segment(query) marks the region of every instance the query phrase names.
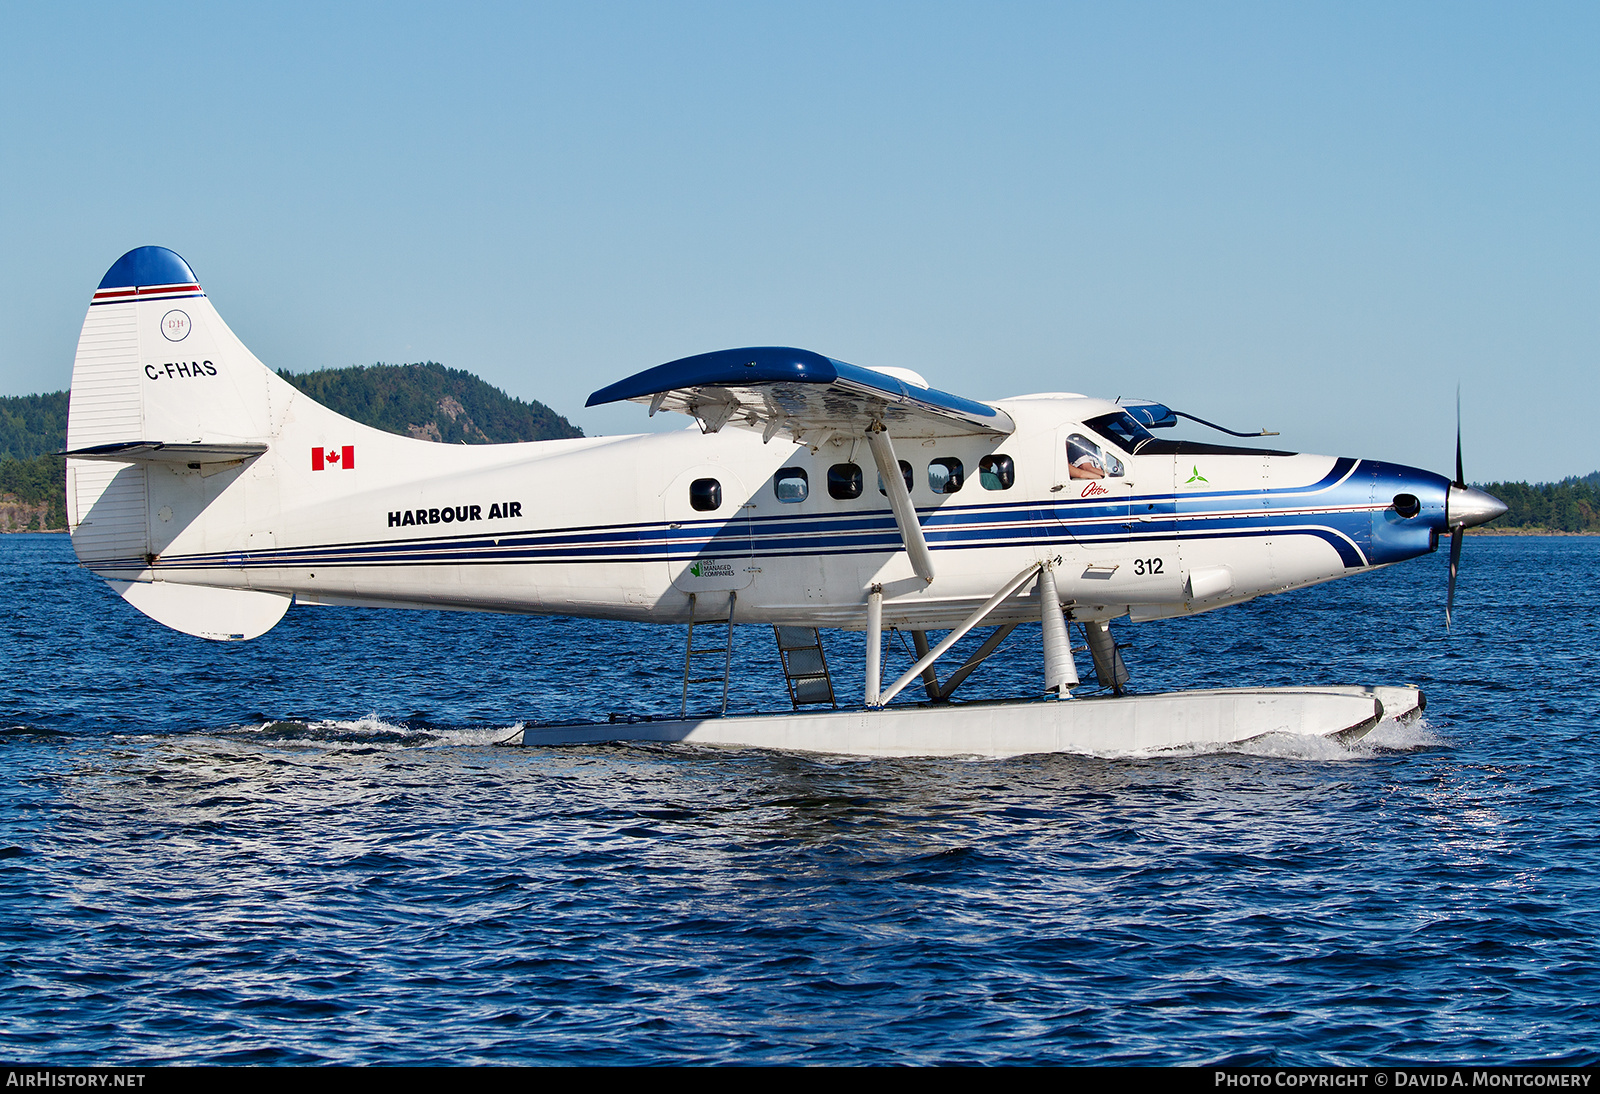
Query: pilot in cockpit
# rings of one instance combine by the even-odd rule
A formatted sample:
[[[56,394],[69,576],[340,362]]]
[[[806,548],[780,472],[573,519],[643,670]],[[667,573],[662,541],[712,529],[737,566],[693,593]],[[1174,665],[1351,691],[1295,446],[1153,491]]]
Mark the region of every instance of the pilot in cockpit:
[[[1067,449],[1070,479],[1100,479],[1106,476],[1106,466],[1103,454],[1099,446],[1081,434],[1071,434],[1067,441]]]

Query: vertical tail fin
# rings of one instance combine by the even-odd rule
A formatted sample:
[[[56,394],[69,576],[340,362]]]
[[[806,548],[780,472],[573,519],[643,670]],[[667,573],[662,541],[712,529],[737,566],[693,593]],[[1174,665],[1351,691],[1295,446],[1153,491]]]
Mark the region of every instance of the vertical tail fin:
[[[256,359],[219,317],[185,260],[169,249],[150,246],[129,251],[110,268],[94,294],[82,330],[74,365],[67,431],[66,503],[74,548],[81,563],[111,581],[118,592],[152,617],[185,632],[223,638],[253,637],[274,625],[289,603],[286,595],[248,590],[242,574],[225,589],[204,577],[182,593],[162,591],[166,583],[152,569],[158,557],[181,534],[225,550],[276,515],[276,489],[228,490],[249,462],[268,448],[294,391]]]

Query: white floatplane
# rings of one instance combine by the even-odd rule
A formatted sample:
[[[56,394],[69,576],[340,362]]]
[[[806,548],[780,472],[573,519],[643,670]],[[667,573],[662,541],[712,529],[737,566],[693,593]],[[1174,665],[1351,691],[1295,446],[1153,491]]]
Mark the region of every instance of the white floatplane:
[[[937,390],[909,370],[861,368],[805,350],[769,347],[718,351],[654,367],[594,393],[590,406],[623,399],[692,416],[698,431],[479,446],[446,445],[394,435],[350,421],[305,396],[260,363],[222,321],[185,261],[167,248],[141,247],[117,260],[94,293],[75,356],[65,479],[73,545],[80,561],[147,616],[192,636],[250,640],[273,627],[292,603],[539,613],[689,625],[681,717],[526,729],[523,743],[678,740],[870,755],[1009,755],[1062,750],[1127,751],[1240,741],[1275,732],[1358,738],[1382,718],[1415,714],[1423,699],[1413,688],[1349,687],[1214,690],[1134,696],[1109,625],[1201,612],[1383,566],[1435,550],[1441,533],[1452,533],[1451,600],[1463,529],[1495,518],[1505,506],[1463,482],[1458,441],[1456,479],[1388,463],[1158,439],[1179,415],[1161,404],[1042,393],[985,404]],[[726,714],[734,622],[773,625],[794,709],[754,716]],[[955,690],[1022,623],[1042,624],[1043,701],[952,703]],[[840,708],[818,628],[866,630],[862,701]],[[911,632],[920,659],[887,687],[879,677],[884,628]],[[1103,697],[1066,702],[1079,682],[1068,624],[1081,628]],[[965,663],[940,680],[938,658],[976,627],[993,628]],[[722,714],[690,716],[689,684],[706,682],[707,662]],[[927,701],[888,705],[915,683]]]

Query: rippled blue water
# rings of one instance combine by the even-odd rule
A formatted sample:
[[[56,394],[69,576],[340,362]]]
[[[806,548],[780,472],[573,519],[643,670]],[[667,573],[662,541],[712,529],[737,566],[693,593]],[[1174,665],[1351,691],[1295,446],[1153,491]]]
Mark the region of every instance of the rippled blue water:
[[[1594,727],[1600,539],[1471,539],[1454,634],[1443,632],[1444,556],[1200,617],[1131,628],[1130,665],[1140,686],[1415,682],[1431,700],[1421,727],[1384,726],[1355,749],[1286,737],[1212,754],[1145,757],[1044,756],[1003,761],[873,761],[677,746],[494,748],[519,722],[675,707],[682,631],[554,619],[300,608],[254,644],[210,645],[149,623],[76,566],[65,537],[0,536],[4,605],[0,821],[0,1042],[7,1058],[56,1063],[787,1062],[1328,1063],[1600,1061],[1600,884]],[[740,635],[755,700],[772,709],[781,693],[768,630]],[[1036,689],[1037,665],[1022,656],[987,682],[997,694]],[[842,636],[829,649],[842,668],[853,646]]]

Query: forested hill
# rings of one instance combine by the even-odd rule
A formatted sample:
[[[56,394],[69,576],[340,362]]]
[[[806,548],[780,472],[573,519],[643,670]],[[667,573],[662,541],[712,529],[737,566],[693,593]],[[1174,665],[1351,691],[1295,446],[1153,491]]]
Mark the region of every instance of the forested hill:
[[[51,454],[63,450],[65,441],[68,394],[64,391],[38,395],[0,397],[0,532],[63,528],[65,524],[63,459]]]
[[[1485,484],[1482,488],[1508,505],[1508,513],[1484,528],[1485,532],[1525,529],[1529,531],[1600,532],[1600,470],[1581,477],[1569,477],[1557,483],[1502,482]]]
[[[0,397],[0,458],[25,460],[49,453],[61,451],[65,445],[68,399],[68,392],[62,391],[39,395]]]
[[[583,432],[545,405],[511,397],[471,373],[432,362],[320,370],[298,374],[281,370],[278,375],[318,402],[359,422],[398,434],[447,443],[501,443],[581,437]]]
[[[279,372],[284,379],[319,402],[352,419],[393,433],[443,442],[498,443],[580,437],[582,432],[544,404],[515,399],[470,373],[431,362],[321,370],[299,374]],[[64,391],[38,395],[0,397],[0,532],[65,527],[64,460],[54,454],[65,449],[68,393]]]

